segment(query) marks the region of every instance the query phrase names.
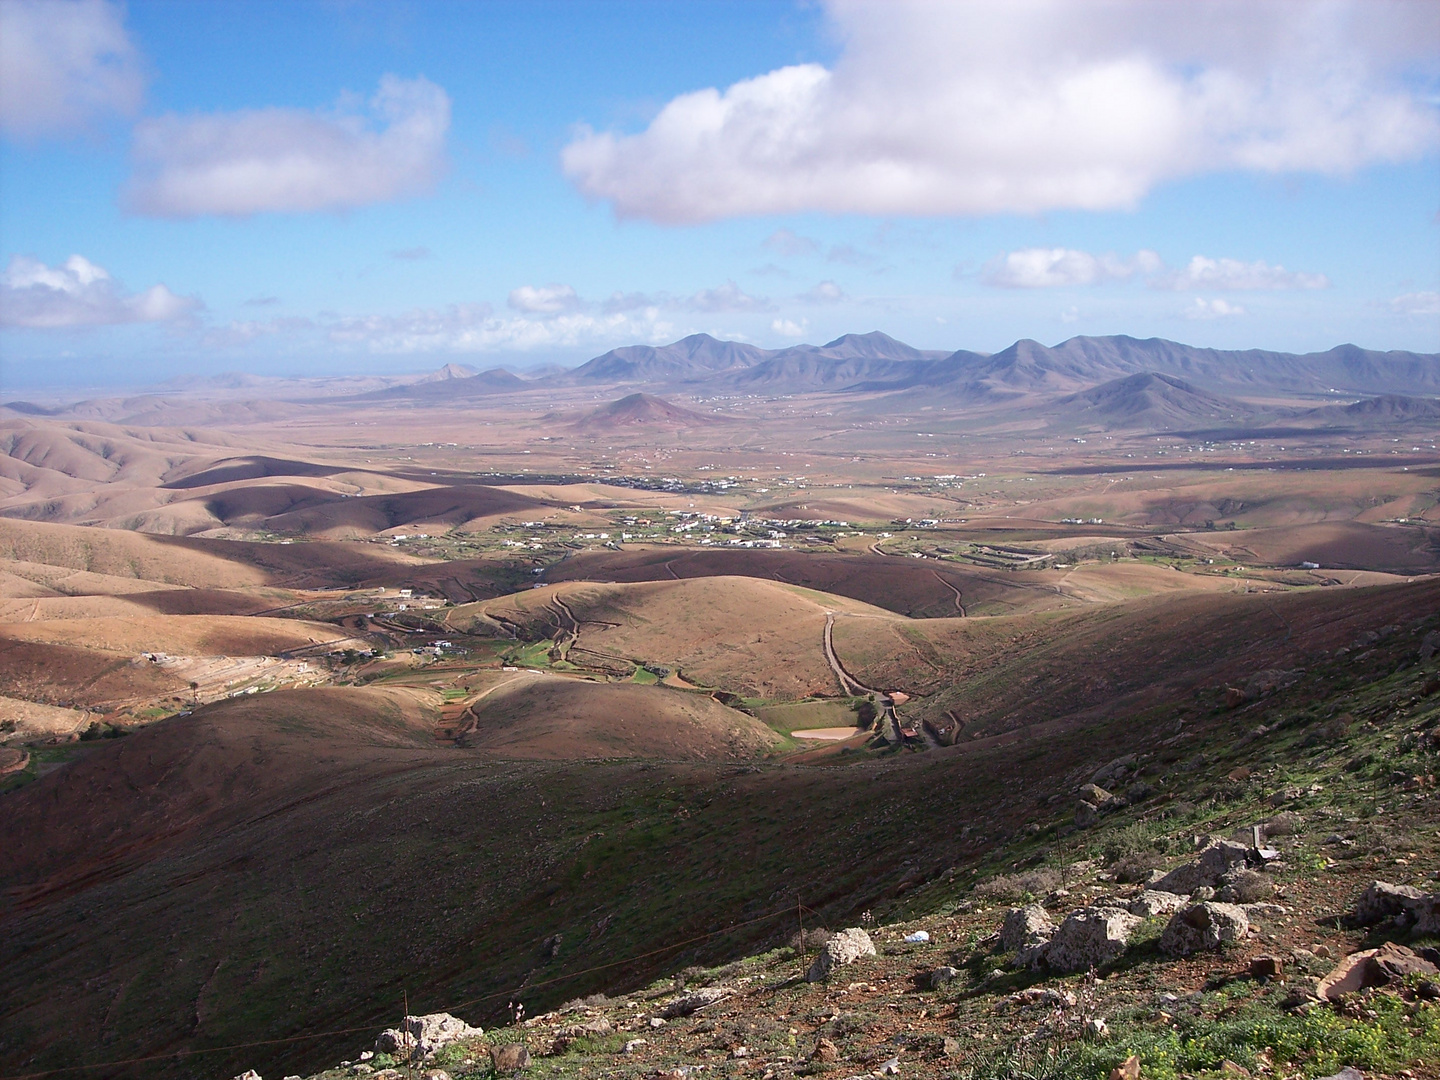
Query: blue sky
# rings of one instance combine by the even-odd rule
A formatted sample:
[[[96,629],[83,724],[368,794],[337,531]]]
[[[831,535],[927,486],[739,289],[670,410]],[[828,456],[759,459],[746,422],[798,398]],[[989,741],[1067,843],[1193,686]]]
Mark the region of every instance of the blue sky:
[[[616,346],[706,332],[776,346],[878,329],[923,348],[996,350],[1023,336],[1052,343],[1077,334],[1131,333],[1205,345],[1311,351],[1342,343],[1434,352],[1440,336],[1440,4],[1400,3],[893,2],[537,3],[0,1],[0,381],[5,387],[128,384],[223,371],[324,374],[577,362]]]

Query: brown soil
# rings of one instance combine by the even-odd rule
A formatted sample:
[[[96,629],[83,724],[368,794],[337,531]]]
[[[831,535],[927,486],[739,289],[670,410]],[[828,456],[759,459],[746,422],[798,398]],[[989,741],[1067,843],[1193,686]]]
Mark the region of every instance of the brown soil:
[[[521,676],[490,692],[469,711],[474,721],[459,741],[461,746],[489,751],[505,757],[553,759],[636,757],[675,760],[737,760],[761,756],[781,742],[774,732],[750,716],[725,707],[705,695],[652,686],[598,683],[555,675]]]

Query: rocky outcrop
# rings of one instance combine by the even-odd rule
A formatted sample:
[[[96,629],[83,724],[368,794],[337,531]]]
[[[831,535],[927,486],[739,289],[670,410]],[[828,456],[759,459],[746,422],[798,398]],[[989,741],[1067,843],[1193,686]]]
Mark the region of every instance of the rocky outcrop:
[[[1414,887],[1376,881],[1359,897],[1352,918],[1357,925],[1370,926],[1385,922],[1391,922],[1411,928],[1416,934],[1427,935],[1440,934],[1440,894],[1427,894]]]
[[[1408,975],[1435,976],[1438,972],[1436,966],[1402,945],[1388,942],[1377,949],[1365,950],[1348,955],[1320,981],[1315,991],[1316,996],[1325,1000],[1336,1001],[1345,995],[1368,987],[1385,986],[1402,980]]]
[[[1162,914],[1170,914],[1186,906],[1185,898],[1173,893],[1146,889],[1127,903],[1127,911],[1141,918],[1150,918]]]
[[[1123,953],[1134,930],[1144,920],[1118,908],[1084,908],[1070,914],[1058,927],[1048,943],[1033,950],[1030,966],[1044,965],[1057,972],[1084,971],[1112,960]]]
[[[1161,936],[1158,945],[1161,952],[1171,956],[1184,956],[1201,951],[1217,949],[1224,943],[1240,940],[1249,932],[1249,920],[1244,910],[1235,904],[1203,902],[1188,906],[1174,915]]]
[[[1045,909],[1038,904],[1020,908],[1013,908],[1007,914],[1000,932],[1000,946],[1002,951],[1013,953],[1028,947],[1043,944],[1051,938],[1056,928]]]
[[[422,1058],[457,1040],[482,1036],[485,1032],[447,1013],[438,1013],[419,1016],[406,1016],[400,1028],[384,1030],[376,1040],[376,1050],[390,1055]]]
[[[862,957],[876,955],[875,947],[865,930],[857,927],[844,930],[834,935],[826,942],[807,973],[806,981],[815,982],[824,980],[838,967],[854,963]]]
[[[1188,896],[1201,887],[1215,888],[1219,886],[1224,875],[1232,869],[1246,864],[1250,849],[1246,845],[1222,839],[1212,841],[1194,860],[1174,869],[1149,886],[1151,889]]]

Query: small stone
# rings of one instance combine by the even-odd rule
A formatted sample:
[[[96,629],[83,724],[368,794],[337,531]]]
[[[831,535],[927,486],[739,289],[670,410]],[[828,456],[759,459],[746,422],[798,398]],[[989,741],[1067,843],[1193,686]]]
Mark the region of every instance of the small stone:
[[[1085,1032],[1088,1037],[1095,1038],[1104,1038],[1110,1033],[1106,1021],[1102,1018],[1094,1018],[1086,1022],[1085,1028]]]
[[[943,1040],[942,1048],[944,1056],[953,1058],[961,1056],[962,1052],[962,1046],[959,1039],[947,1035]]]
[[[373,1059],[374,1055],[374,1052],[370,1050],[366,1050],[361,1053],[357,1059],[361,1062],[367,1062]]]
[[[1283,960],[1277,956],[1264,955],[1252,959],[1249,967],[1250,977],[1260,980],[1269,980],[1279,977],[1283,972]]]
[[[658,1016],[652,1016],[649,1021],[649,1024],[652,1029],[657,1029],[666,1025],[667,1022],[665,1018]]]
[[[899,1058],[896,1056],[882,1063],[876,1071],[882,1076],[891,1076],[899,1074]]]
[[[260,1074],[254,1070],[247,1070],[232,1079],[234,1080],[262,1080]]]
[[[1140,1059],[1138,1055],[1130,1055],[1124,1062],[1112,1069],[1109,1075],[1109,1080],[1139,1080],[1141,1074]]]
[[[647,1040],[640,1038],[627,1040],[624,1044],[622,1052],[626,1054],[634,1054],[641,1046],[648,1045]]]
[[[823,1063],[833,1063],[839,1060],[840,1055],[838,1048],[834,1042],[827,1038],[823,1037],[817,1040],[815,1051],[812,1055],[812,1060]]]
[[[492,1047],[490,1053],[493,1070],[497,1073],[518,1071],[529,1067],[531,1058],[527,1047],[520,1043],[508,1043],[500,1046]]]
[[[1229,1059],[1222,1060],[1219,1070],[1222,1076],[1238,1078],[1248,1078],[1252,1075],[1249,1070]]]
[[[1324,1078],[1318,1078],[1318,1080],[1365,1080],[1364,1074],[1361,1071],[1350,1066],[1346,1066],[1337,1073]]]

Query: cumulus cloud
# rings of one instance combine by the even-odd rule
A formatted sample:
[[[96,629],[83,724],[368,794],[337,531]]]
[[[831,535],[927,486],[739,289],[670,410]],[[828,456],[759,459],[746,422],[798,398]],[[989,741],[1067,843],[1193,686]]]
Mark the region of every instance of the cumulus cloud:
[[[27,139],[84,131],[106,115],[131,116],[140,108],[146,82],[141,59],[124,26],[123,7],[100,0],[6,0],[0,4],[0,129],[12,137]]]
[[[1245,290],[1323,289],[1329,287],[1330,281],[1325,275],[1287,271],[1282,265],[1271,266],[1263,260],[1248,262],[1227,258],[1216,259],[1196,254],[1183,269],[1161,275],[1151,281],[1153,286],[1178,290],[1213,289]]]
[[[847,295],[839,285],[831,279],[820,282],[809,291],[796,299],[814,304],[829,304],[838,303],[848,299]]]
[[[1440,291],[1421,291],[1404,294],[1393,298],[1387,303],[1391,311],[1398,314],[1411,315],[1440,315]]]
[[[686,309],[704,313],[748,313],[773,311],[774,307],[767,298],[748,295],[731,280],[715,288],[700,290],[682,304]]]
[[[666,341],[674,328],[650,308],[638,315],[572,312],[541,318],[497,316],[488,304],[459,304],[436,309],[417,309],[395,316],[354,317],[336,321],[327,329],[330,340],[338,344],[362,347],[372,352],[391,353],[522,351],[536,348],[593,346],[604,342]]]
[[[808,326],[808,319],[802,318],[797,322],[787,318],[777,318],[771,322],[771,331],[786,337],[799,338],[804,335]]]
[[[140,323],[175,322],[189,317],[202,306],[197,298],[174,295],[164,284],[157,284],[139,293],[126,293],[105,269],[76,254],[54,268],[32,258],[16,255],[0,277],[0,326],[52,329]]]
[[[201,345],[211,348],[234,348],[246,346],[257,340],[282,334],[294,335],[313,328],[315,324],[310,319],[302,317],[283,317],[267,320],[233,320],[226,324],[206,329],[200,336]]]
[[[265,212],[299,212],[348,209],[425,193],[432,189],[445,168],[445,141],[450,122],[450,99],[443,89],[422,77],[408,80],[385,74],[365,111],[346,106],[326,111],[274,108],[196,115],[170,115],[142,121],[135,129],[132,175],[122,200],[131,211],[153,217],[188,218],[204,215],[245,216]]]
[[[1192,303],[1182,311],[1184,317],[1195,320],[1210,320],[1220,318],[1246,315],[1246,309],[1242,306],[1231,303],[1221,298],[1209,299],[1195,297]]]
[[[610,202],[618,216],[674,224],[789,212],[950,215],[1133,208],[1156,183],[1221,170],[1344,174],[1373,163],[1415,159],[1440,146],[1440,121],[1432,104],[1404,81],[1420,67],[1426,84],[1437,65],[1428,45],[1440,34],[1440,5],[1388,0],[1302,0],[1284,5],[1222,0],[1198,4],[1161,4],[1145,0],[1034,0],[938,4],[924,0],[828,0],[826,5],[844,49],[832,69],[813,63],[785,67],[721,88],[705,88],[676,97],[636,134],[580,128],[561,154],[565,173],[586,196]]]
[[[514,310],[530,314],[553,315],[575,310],[581,306],[581,301],[573,287],[565,284],[553,283],[542,287],[526,285],[518,287],[509,293],[508,304]]]
[[[991,261],[982,271],[982,280],[989,285],[1010,288],[1035,288],[1085,286],[1110,281],[1127,280],[1137,273],[1157,270],[1162,264],[1158,254],[1144,249],[1128,259],[1112,254],[1095,255],[1084,251],[1064,248],[1027,248],[1006,253]]]

